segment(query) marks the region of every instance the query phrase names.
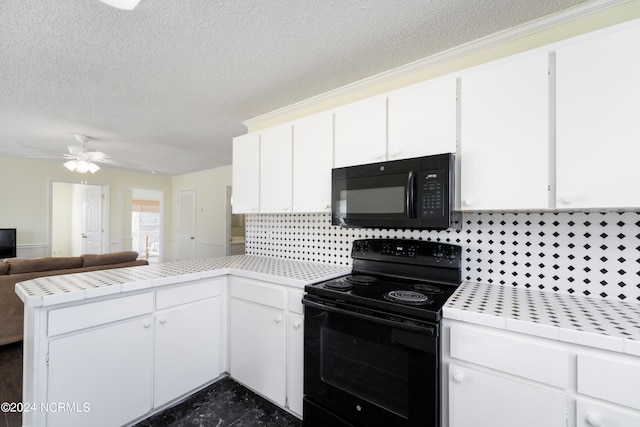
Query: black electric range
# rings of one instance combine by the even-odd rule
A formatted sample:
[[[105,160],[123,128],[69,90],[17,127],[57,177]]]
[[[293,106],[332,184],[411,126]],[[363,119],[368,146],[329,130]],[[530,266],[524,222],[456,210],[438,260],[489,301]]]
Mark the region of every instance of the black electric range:
[[[312,300],[315,296],[353,305],[354,307],[369,308],[390,314],[396,314],[439,322],[443,306],[459,285],[461,281],[461,246],[438,242],[396,239],[367,239],[354,241],[351,253],[353,268],[349,275],[323,282],[306,286],[305,290]]]

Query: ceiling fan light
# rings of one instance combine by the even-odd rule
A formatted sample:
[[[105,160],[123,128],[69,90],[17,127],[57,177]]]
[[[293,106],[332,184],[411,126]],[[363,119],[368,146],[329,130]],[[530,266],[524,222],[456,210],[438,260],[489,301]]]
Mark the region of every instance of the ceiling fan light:
[[[81,160],[77,162],[76,171],[76,172],[81,173],[87,173],[89,170],[89,165],[86,161],[82,160]]]
[[[100,168],[97,164],[93,163],[89,163],[88,166],[88,168],[89,172],[93,174],[94,173],[101,169]]]
[[[112,7],[124,10],[132,10],[136,7],[140,0],[99,0],[102,2]]]
[[[73,172],[76,168],[78,163],[76,160],[70,160],[66,162],[65,161],[64,165],[68,170]]]

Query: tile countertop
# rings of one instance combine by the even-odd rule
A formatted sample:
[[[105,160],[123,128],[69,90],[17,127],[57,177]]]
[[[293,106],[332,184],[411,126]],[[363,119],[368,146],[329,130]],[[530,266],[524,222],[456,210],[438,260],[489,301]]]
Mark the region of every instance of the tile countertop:
[[[37,278],[16,284],[16,292],[26,306],[48,306],[137,290],[231,274],[254,279],[273,282],[302,289],[305,285],[326,280],[350,273],[350,267],[247,255],[237,255],[216,258],[139,266]]]
[[[469,282],[464,282],[443,308],[443,318],[457,320],[571,343],[640,356],[640,305],[631,303],[527,289],[513,288],[497,285],[491,285]]]

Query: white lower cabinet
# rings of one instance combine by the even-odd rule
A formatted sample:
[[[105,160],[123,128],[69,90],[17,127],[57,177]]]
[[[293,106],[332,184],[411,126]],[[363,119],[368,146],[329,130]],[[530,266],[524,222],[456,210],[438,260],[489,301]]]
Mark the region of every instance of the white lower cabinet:
[[[159,407],[182,395],[191,391],[213,380],[221,374],[220,363],[220,355],[221,339],[220,328],[213,325],[220,325],[221,305],[220,296],[203,301],[160,312],[155,316],[155,370],[154,393],[154,407]]]
[[[150,411],[152,407],[152,399],[151,390],[153,382],[153,320],[151,315],[79,333],[50,341],[49,346],[48,394],[47,405],[67,404],[73,406],[60,409],[55,406],[46,412],[47,427],[100,426],[110,427],[124,424]]]
[[[452,364],[449,367],[449,427],[476,427],[480,426],[503,427],[554,427],[566,427],[567,411],[567,400],[561,392],[547,389],[510,378]]]

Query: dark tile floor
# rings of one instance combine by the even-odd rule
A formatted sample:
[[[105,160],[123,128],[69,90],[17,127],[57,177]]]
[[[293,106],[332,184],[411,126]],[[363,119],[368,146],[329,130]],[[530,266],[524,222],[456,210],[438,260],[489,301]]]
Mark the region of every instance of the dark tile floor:
[[[136,427],[193,427],[197,426],[206,427],[212,426],[221,427],[275,426],[280,427],[299,427],[303,424],[300,420],[257,395],[230,378],[225,377],[176,405],[137,424]],[[22,342],[0,346],[0,402],[21,402],[22,388]],[[21,413],[0,413],[0,427],[20,427],[22,420]]]

